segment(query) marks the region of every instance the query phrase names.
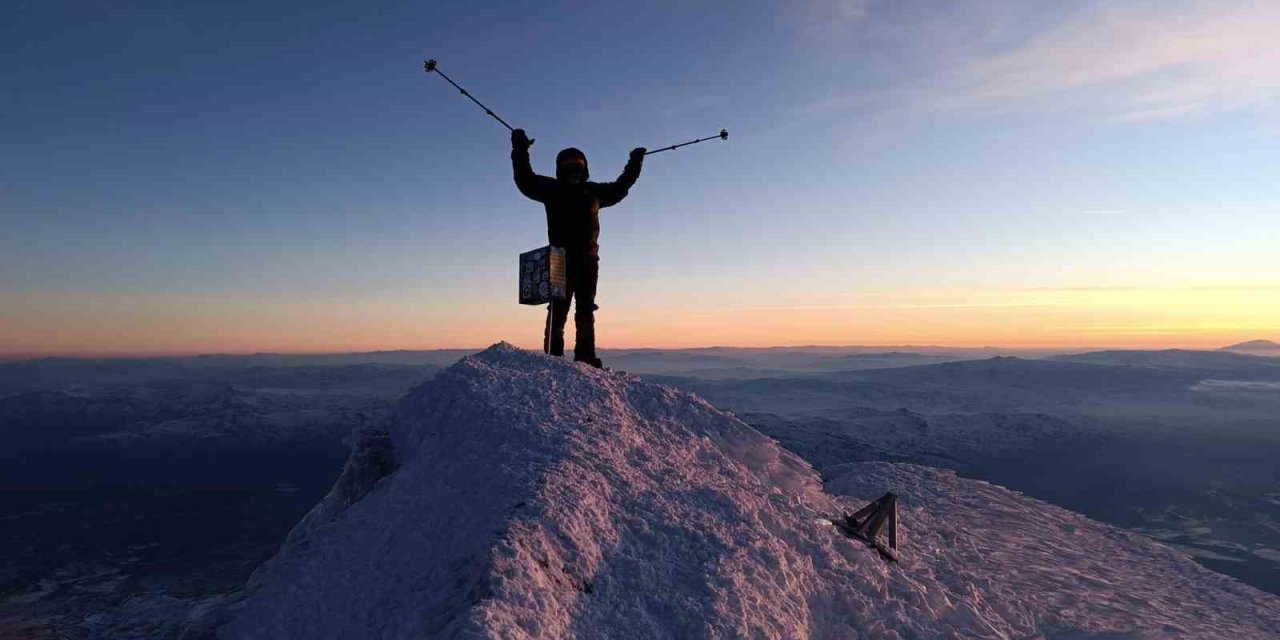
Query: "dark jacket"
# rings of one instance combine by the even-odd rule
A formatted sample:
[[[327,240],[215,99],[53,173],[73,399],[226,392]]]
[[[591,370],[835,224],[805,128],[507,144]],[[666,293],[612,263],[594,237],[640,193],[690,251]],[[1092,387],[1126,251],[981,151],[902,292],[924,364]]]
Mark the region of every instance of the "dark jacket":
[[[599,209],[617,204],[624,198],[639,176],[643,158],[630,160],[617,180],[609,183],[584,182],[574,186],[557,179],[534,174],[527,150],[513,149],[511,156],[515,183],[522,194],[545,205],[549,243],[573,253],[584,252],[598,257]]]

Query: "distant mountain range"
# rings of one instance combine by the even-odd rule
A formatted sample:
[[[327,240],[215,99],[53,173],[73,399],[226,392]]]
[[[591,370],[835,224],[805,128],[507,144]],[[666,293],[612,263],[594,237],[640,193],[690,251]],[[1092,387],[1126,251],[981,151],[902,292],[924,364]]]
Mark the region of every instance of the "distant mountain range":
[[[1046,360],[1066,361],[1111,366],[1140,367],[1196,371],[1205,377],[1226,377],[1230,379],[1276,379],[1280,374],[1280,361],[1262,351],[1200,351],[1171,349],[1159,351],[1126,350],[1102,351],[1050,357]]]
[[[1280,356],[1280,344],[1274,341],[1263,339],[1257,339],[1244,342],[1220,348],[1219,351],[1243,352],[1252,354],[1271,355],[1275,355]]]

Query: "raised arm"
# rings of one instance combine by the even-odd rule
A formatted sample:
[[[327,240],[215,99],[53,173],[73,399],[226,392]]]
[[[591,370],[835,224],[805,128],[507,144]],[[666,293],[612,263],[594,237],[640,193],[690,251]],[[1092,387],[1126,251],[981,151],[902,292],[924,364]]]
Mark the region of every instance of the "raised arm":
[[[512,150],[511,155],[514,180],[519,191],[527,197],[539,202],[545,202],[547,197],[554,185],[554,178],[536,175],[532,169],[528,150],[532,143],[522,129],[515,129],[512,133]]]
[[[600,184],[598,195],[601,207],[607,207],[612,206],[624,199],[640,175],[646,149],[642,148],[635,148],[630,154],[629,160],[619,178],[613,182]]]

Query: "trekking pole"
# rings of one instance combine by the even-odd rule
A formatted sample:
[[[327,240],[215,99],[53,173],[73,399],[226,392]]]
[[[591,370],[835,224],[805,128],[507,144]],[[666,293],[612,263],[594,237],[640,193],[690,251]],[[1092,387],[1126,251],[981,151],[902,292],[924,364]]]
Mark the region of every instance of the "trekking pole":
[[[432,58],[424,62],[424,71],[427,73],[437,73],[454,87],[459,90],[461,94],[469,99],[484,110],[486,114],[492,117],[500,123],[510,131],[514,131],[514,128],[489,108],[479,101],[466,90],[455,82],[444,73],[438,69],[437,61]],[[534,140],[529,141],[531,145]]]
[[[716,135],[698,139],[662,148],[651,151],[647,151],[644,155],[649,155],[665,151],[667,151],[713,139],[718,138],[722,140],[728,140],[728,131],[723,129]]]
[[[553,317],[553,303],[548,303],[547,308],[547,320],[545,329],[544,346],[544,354],[550,354],[550,348],[552,339]]]

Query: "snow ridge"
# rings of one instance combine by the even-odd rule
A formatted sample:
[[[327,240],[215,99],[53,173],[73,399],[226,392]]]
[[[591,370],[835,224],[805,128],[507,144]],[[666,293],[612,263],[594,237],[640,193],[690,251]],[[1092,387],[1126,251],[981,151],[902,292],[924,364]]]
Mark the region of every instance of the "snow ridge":
[[[1179,583],[1160,596],[1187,609],[1177,626],[1150,628],[1152,617],[1137,598],[1126,607],[1098,607],[1070,616],[1047,610],[1069,600],[1072,581],[1036,581],[1037,573],[1054,574],[1052,546],[1063,543],[1079,554],[1092,540],[1069,536],[1037,546],[1040,568],[1027,570],[1029,583],[1068,592],[1064,598],[1024,598],[970,572],[937,570],[949,554],[936,536],[952,524],[922,511],[906,515],[907,538],[932,541],[918,559],[908,547],[902,565],[890,565],[865,546],[840,536],[826,519],[856,505],[823,491],[819,476],[809,465],[740,421],[692,395],[502,344],[453,365],[403,399],[385,437],[366,437],[332,493],[296,527],[276,557],[257,572],[220,635],[225,638],[1002,638],[1141,637],[1163,637],[1171,629],[1198,637],[1260,638],[1266,628],[1280,628],[1280,600],[1221,577],[1205,581],[1210,598]],[[871,472],[861,484],[845,477],[845,489],[861,498],[918,478],[937,484],[926,468],[889,464],[897,475]],[[973,504],[1016,505],[1018,517],[1035,519],[1053,508],[986,484],[995,493]],[[1147,542],[1118,538],[1105,551],[1160,561]],[[1130,585],[1116,582],[1079,585],[1080,591],[1105,592],[1107,602],[1119,601]],[[955,480],[931,499],[968,495],[970,481]],[[1057,509],[1084,522],[1094,534],[1109,528]],[[1185,571],[1214,575],[1187,560]]]
[[[804,593],[786,587],[794,580],[771,532],[791,529],[800,515],[811,521],[831,509],[812,468],[765,437],[694,396],[500,345],[447,369],[404,399],[390,433],[400,467],[366,496],[324,523],[308,517],[306,526],[254,580],[242,612],[226,630],[227,637],[401,637],[561,637],[594,629],[629,629],[639,637],[697,636],[717,627],[726,635],[757,625],[783,636],[807,615]],[[772,591],[796,591],[787,597],[756,600],[766,582]],[[767,574],[752,566],[763,558],[776,564]]]

